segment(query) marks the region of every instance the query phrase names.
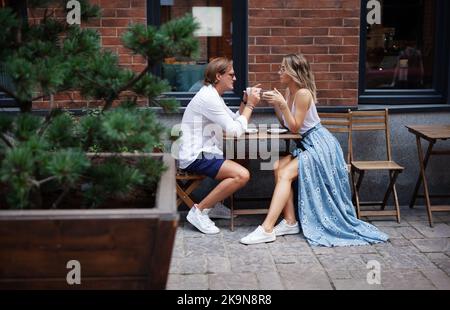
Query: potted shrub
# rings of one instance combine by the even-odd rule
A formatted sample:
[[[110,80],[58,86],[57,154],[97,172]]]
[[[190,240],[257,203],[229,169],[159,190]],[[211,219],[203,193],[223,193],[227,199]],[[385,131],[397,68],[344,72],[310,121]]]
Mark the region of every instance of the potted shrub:
[[[95,31],[66,24],[64,20],[48,17],[45,10],[41,23],[29,25],[9,8],[0,8],[0,66],[9,79],[8,85],[0,84],[0,90],[16,101],[21,111],[16,115],[0,113],[0,289],[29,288],[50,288],[161,289],[165,288],[178,218],[176,210],[174,159],[167,153],[152,153],[163,145],[165,130],[151,109],[138,107],[138,99],[143,96],[149,99],[150,104],[160,106],[167,110],[177,109],[177,101],[161,98],[161,93],[169,89],[168,83],[150,74],[151,68],[180,49],[196,51],[199,45],[193,35],[197,25],[191,16],[172,21],[158,28],[138,24],[130,26],[122,38],[125,47],[147,59],[148,65],[142,72],[137,73],[119,66],[117,54],[101,49],[99,34]],[[33,114],[33,103],[40,98],[52,98],[62,92],[77,92],[84,98],[97,101],[98,107],[78,117],[59,109],[50,110],[44,117]],[[100,9],[81,0],[82,18],[98,17]],[[40,8],[50,1],[36,0],[30,3]]]

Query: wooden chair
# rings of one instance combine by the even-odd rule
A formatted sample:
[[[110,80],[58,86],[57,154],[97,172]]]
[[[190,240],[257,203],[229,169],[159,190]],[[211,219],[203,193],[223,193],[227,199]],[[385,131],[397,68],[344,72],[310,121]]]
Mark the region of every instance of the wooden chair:
[[[355,111],[351,113],[351,124],[352,134],[356,131],[384,131],[386,143],[387,160],[375,161],[357,161],[352,151],[351,158],[351,170],[353,193],[353,199],[356,205],[356,210],[358,218],[365,216],[396,216],[397,222],[400,222],[400,214],[398,198],[395,184],[398,174],[402,172],[405,168],[392,161],[388,117],[388,108],[383,111]],[[368,171],[388,171],[390,181],[386,192],[382,201],[378,202],[361,202],[359,193],[364,175]],[[391,192],[393,194],[395,210],[384,210]],[[361,210],[361,206],[373,206],[380,205],[382,210]],[[352,143],[354,143],[354,138],[352,138]]]
[[[351,169],[352,144],[351,125],[351,111],[350,109],[345,113],[318,113],[321,120],[321,124],[327,128],[330,132],[340,134],[345,134],[345,138],[347,141],[347,148],[346,161],[348,168],[349,173]]]
[[[176,181],[177,203],[177,207],[181,205],[184,202],[190,209],[194,204],[194,202],[190,196],[193,191],[199,186],[205,177],[205,176],[201,175],[193,174],[178,169],[176,176]]]

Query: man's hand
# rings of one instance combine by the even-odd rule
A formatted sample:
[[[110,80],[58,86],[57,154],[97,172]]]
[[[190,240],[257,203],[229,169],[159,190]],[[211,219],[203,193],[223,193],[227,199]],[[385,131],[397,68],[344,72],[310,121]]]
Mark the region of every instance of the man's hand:
[[[251,104],[251,105],[255,106],[259,103],[261,98],[260,97],[261,88],[260,87],[261,84],[256,84],[256,85],[248,89],[252,90],[251,91],[250,95],[249,93],[248,95],[246,90],[244,95],[246,98],[247,104]],[[245,99],[244,100],[245,102]]]

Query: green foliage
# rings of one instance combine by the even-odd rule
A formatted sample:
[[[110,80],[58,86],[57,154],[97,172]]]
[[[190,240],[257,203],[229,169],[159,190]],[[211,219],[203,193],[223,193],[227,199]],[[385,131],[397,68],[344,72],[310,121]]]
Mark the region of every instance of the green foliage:
[[[168,38],[170,42],[165,46],[166,50],[165,51],[167,55],[172,56],[183,58],[194,59],[198,56],[199,46],[199,41],[195,38],[193,34],[199,27],[199,23],[195,21],[192,15],[186,14],[184,17],[177,19],[172,20],[165,24],[161,26],[160,32],[163,36]]]
[[[91,165],[84,153],[79,150],[66,149],[62,149],[53,153],[51,159],[47,163],[45,169],[48,174],[53,176],[62,184],[75,185],[83,173]]]
[[[51,119],[51,121],[45,131],[46,138],[53,149],[68,148],[80,145],[79,144],[78,127],[73,116],[68,113],[63,113],[58,115]]]
[[[92,166],[89,173],[91,180],[91,186],[85,193],[86,204],[91,207],[95,207],[108,197],[114,195],[119,196],[123,196],[125,195],[138,185],[143,184],[144,180],[144,175],[136,168],[131,167],[118,158],[112,158],[105,161],[104,164]]]
[[[150,74],[151,68],[167,57],[195,58],[198,52],[198,41],[192,34],[199,27],[190,15],[174,20],[159,28],[140,24],[130,26],[122,38],[124,46],[147,60],[147,67],[141,72],[137,73],[120,66],[118,56],[113,52],[102,49],[99,33],[95,30],[67,24],[64,20],[56,19],[50,14],[43,16],[39,23],[28,24],[9,8],[0,8],[0,71],[8,75],[8,84],[0,85],[0,89],[15,99],[23,112],[16,116],[0,115],[0,195],[5,195],[10,208],[42,208],[43,195],[50,193],[56,196],[52,205],[57,208],[67,193],[77,191],[83,195],[87,207],[96,207],[113,195],[126,196],[137,187],[148,189],[156,186],[161,174],[165,169],[162,161],[146,157],[140,157],[131,161],[120,156],[102,160],[88,158],[85,152],[131,153],[152,152],[163,144],[163,138],[167,131],[159,122],[154,112],[148,108],[139,108],[136,103],[138,96],[148,97],[151,106],[161,106],[167,111],[173,111],[179,106],[177,101],[160,95],[170,89],[168,83]],[[101,108],[86,111],[85,115],[77,118],[65,111],[52,110],[45,118],[31,114],[33,101],[39,98],[57,95],[66,91],[78,91],[82,97],[101,101]],[[60,7],[66,9],[66,0],[27,0],[28,8]],[[89,4],[89,0],[80,0],[83,19],[100,16],[99,6]],[[113,109],[114,103],[119,106]]]

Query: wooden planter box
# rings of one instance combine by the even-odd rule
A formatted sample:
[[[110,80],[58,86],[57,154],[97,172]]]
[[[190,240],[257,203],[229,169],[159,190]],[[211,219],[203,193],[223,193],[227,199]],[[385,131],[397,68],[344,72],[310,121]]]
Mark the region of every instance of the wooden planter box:
[[[175,163],[170,154],[152,154],[152,156],[161,156],[168,168],[162,176],[157,189],[155,209],[109,209],[87,210],[14,210],[0,211],[0,289],[165,289],[178,219],[176,204],[175,175]],[[66,279],[69,272],[74,271],[73,267],[67,269],[67,263],[73,259],[80,263],[81,284],[69,285]]]

